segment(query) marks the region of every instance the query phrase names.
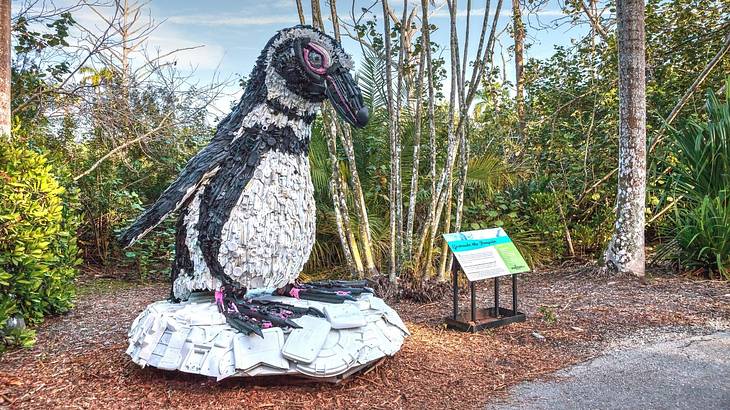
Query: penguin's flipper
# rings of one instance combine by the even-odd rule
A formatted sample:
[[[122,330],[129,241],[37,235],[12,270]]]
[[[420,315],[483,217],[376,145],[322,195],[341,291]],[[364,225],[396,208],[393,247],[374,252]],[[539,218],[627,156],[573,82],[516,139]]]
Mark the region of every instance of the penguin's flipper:
[[[123,232],[118,239],[123,248],[129,246],[142,237],[156,226],[166,217],[178,209],[193,195],[200,184],[211,177],[225,157],[227,153],[226,149],[232,138],[228,138],[226,133],[213,139],[211,143],[190,159],[179,176],[162,194],[156,202],[141,215],[137,219],[134,223]]]
[[[197,229],[200,249],[206,264],[213,276],[226,285],[231,280],[225,276],[223,268],[218,258],[221,242],[221,233],[243,191],[249,183],[267,148],[266,143],[256,134],[244,134],[230,144],[226,158],[219,164],[219,169],[206,186],[201,197]]]

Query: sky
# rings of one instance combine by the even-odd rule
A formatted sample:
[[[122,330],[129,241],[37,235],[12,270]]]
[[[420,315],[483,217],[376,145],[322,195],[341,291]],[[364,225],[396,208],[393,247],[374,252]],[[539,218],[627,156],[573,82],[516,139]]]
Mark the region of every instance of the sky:
[[[294,0],[150,0],[147,6],[149,14],[160,25],[149,38],[149,48],[165,53],[175,49],[196,47],[192,50],[182,51],[168,58],[177,60],[178,67],[195,71],[194,76],[202,82],[211,81],[216,75],[223,78],[238,78],[249,74],[261,49],[277,30],[299,23]],[[528,33],[526,57],[546,58],[552,55],[555,45],[568,45],[572,39],[584,34],[585,28],[578,27],[566,32],[568,26],[538,30],[537,25],[545,26],[564,18],[557,0],[549,0],[540,10],[528,17],[524,15]],[[500,52],[504,53],[507,78],[514,79],[513,63],[508,48],[513,40],[504,29],[511,24],[511,4],[509,0],[503,3],[497,30],[502,33],[495,49],[495,61],[502,66]],[[431,17],[431,23],[438,27],[431,39],[447,47],[449,43],[448,11],[443,0],[435,0],[436,6]],[[475,54],[485,1],[473,0],[471,32],[471,56]],[[338,5],[340,20],[352,21],[349,15],[353,4],[359,18],[361,8],[371,6],[376,0],[339,0]],[[82,10],[73,15],[79,22],[86,25],[99,23],[101,19],[88,10]],[[360,49],[356,42],[345,37],[343,41],[344,48],[353,55],[356,65],[360,59]],[[466,0],[460,0],[458,4],[459,11],[458,15],[462,38],[466,17]],[[237,85],[231,84],[228,100],[217,103],[224,111],[236,97]],[[382,6],[378,3],[370,10],[382,24]],[[403,5],[403,1],[391,0],[391,5],[400,16]],[[322,15],[329,16],[329,10],[326,2],[322,2]],[[304,0],[305,13],[310,23],[309,1]],[[410,0],[409,8],[417,6],[420,12],[420,0]],[[331,28],[329,18],[325,17],[326,27]],[[56,4],[62,4],[67,0],[56,0]],[[492,14],[497,1],[492,1]]]

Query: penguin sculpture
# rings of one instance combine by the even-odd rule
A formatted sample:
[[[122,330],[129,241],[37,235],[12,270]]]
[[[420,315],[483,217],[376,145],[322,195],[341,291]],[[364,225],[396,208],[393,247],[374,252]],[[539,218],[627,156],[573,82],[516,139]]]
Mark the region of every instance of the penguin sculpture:
[[[294,283],[311,253],[315,238],[315,206],[308,157],[311,125],[323,101],[327,99],[345,121],[356,127],[365,127],[369,116],[358,87],[350,73],[354,64],[336,40],[318,30],[308,26],[295,26],[278,32],[267,44],[258,58],[242,98],[232,112],[220,122],[213,140],[189,161],[179,176],[163,193],[119,238],[124,247],[131,245],[175,211],[180,211],[177,224],[175,257],[172,268],[172,300],[186,300],[193,291],[215,291],[215,300],[231,326],[241,331],[260,333],[261,327],[278,326],[297,327],[289,318],[305,314],[322,315],[315,311],[300,311],[288,305],[258,303],[245,298],[246,290],[256,288],[277,288],[278,294],[300,298],[336,302],[370,290],[361,282],[334,281],[306,284]]]

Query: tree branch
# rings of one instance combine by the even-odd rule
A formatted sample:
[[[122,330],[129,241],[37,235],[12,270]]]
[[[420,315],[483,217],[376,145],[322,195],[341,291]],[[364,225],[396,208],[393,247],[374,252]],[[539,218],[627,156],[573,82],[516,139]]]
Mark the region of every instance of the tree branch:
[[[143,140],[158,131],[162,129],[165,125],[166,120],[172,115],[172,110],[164,117],[158,126],[144,134],[138,137],[124,143],[116,147],[96,161],[90,168],[73,178],[74,182],[87,175],[94,171],[101,163],[116,153],[130,146]]]

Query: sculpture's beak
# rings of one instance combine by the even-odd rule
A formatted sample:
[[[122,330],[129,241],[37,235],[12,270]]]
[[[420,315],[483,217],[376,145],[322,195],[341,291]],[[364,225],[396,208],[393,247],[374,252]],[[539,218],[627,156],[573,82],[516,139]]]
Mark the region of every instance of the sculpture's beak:
[[[338,69],[329,71],[326,75],[326,95],[339,115],[346,121],[357,128],[362,128],[367,124],[369,117],[369,111],[364,105],[363,99],[359,88],[354,80],[347,70],[339,67]]]

